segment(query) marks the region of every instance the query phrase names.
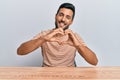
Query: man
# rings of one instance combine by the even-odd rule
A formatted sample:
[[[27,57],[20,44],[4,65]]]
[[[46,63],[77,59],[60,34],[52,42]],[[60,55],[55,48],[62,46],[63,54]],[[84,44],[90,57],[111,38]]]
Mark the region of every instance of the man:
[[[17,50],[17,54],[22,55],[28,54],[29,53],[35,50],[40,47],[41,47],[42,51],[43,59],[43,66],[46,67],[50,67],[67,66],[72,67],[76,66],[75,61],[76,50],[77,51],[78,51],[81,56],[89,63],[93,65],[96,65],[98,62],[98,60],[94,52],[89,49],[85,44],[81,38],[80,36],[79,36],[71,30],[67,28],[72,24],[74,18],[75,12],[75,8],[73,4],[69,3],[63,3],[59,8],[55,16],[55,28],[51,30],[44,31],[35,36],[34,38],[22,44],[21,45]]]

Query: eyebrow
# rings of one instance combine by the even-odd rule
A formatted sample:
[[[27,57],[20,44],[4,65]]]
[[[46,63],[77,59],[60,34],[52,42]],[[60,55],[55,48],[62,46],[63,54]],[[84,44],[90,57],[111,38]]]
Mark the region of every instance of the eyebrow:
[[[65,15],[70,18],[69,19],[73,18],[72,17],[71,15]],[[60,14],[64,15],[64,13],[62,12],[57,13]]]

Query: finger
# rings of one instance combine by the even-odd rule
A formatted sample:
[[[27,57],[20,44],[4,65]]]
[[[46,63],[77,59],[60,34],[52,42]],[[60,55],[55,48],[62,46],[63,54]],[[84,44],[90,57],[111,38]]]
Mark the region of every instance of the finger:
[[[65,31],[61,28],[59,28],[59,31],[63,32]]]
[[[64,32],[62,28],[58,28],[54,30],[55,35],[56,34],[59,34],[64,35]]]
[[[62,28],[56,28],[55,31],[57,31],[64,32]]]

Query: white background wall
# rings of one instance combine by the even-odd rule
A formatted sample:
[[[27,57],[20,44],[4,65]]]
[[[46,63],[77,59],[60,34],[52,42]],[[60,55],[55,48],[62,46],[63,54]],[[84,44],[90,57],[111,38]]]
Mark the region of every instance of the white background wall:
[[[27,55],[23,56],[19,56],[15,53],[19,45],[24,42],[31,39],[34,36],[41,31],[49,29],[54,28],[54,18],[57,10],[60,4],[65,2],[69,2],[73,3],[76,7],[76,13],[74,21],[70,28],[72,29],[79,34],[80,34],[90,49],[92,49],[96,54],[99,60],[98,66],[120,66],[120,38],[120,0],[49,0],[0,0],[0,66],[41,66],[42,62],[41,50],[39,49]],[[91,66],[90,64],[86,63],[82,57],[77,53],[76,60],[78,66]]]

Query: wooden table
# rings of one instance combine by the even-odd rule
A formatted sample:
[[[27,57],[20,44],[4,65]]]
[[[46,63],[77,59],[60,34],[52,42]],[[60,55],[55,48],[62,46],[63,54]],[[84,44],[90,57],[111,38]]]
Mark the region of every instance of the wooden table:
[[[120,80],[120,67],[0,67],[0,80]]]

